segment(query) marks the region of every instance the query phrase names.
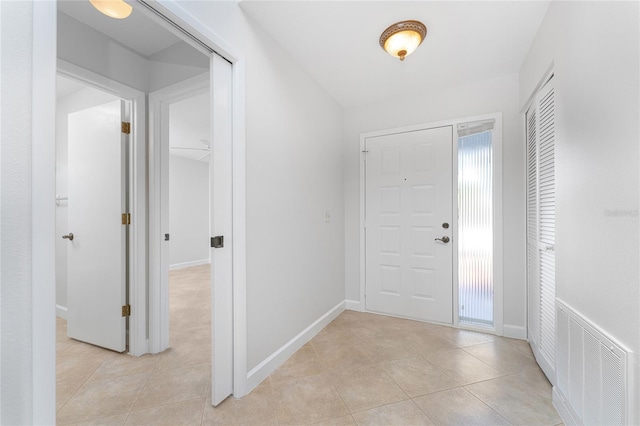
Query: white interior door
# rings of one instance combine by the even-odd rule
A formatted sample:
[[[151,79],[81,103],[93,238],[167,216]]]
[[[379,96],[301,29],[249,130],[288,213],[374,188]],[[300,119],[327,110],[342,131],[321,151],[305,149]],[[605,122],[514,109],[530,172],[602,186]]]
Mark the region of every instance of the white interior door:
[[[365,142],[366,218],[366,309],[411,318],[452,324],[452,227],[454,223],[452,215],[452,126],[367,138]]]
[[[127,198],[126,137],[120,129],[125,106],[123,101],[118,100],[68,115],[68,232],[74,236],[68,240],[68,335],[72,338],[121,352],[126,349],[126,319],[122,313],[122,307],[126,302],[126,279],[127,269],[126,248],[127,226],[122,225],[122,213],[127,211]]]
[[[233,263],[232,250],[232,80],[232,65],[219,56],[214,54],[211,60],[211,86],[213,95],[212,106],[212,141],[210,149],[211,230],[212,246],[214,237],[223,237],[223,241],[217,241],[221,247],[211,248],[212,327],[212,404],[217,405],[233,393],[233,297],[232,274]]]

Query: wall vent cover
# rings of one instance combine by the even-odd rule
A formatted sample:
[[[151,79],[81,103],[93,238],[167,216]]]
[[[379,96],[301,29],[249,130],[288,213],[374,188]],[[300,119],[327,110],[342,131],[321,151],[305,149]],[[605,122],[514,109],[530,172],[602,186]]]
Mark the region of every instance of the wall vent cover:
[[[556,299],[557,336],[558,340],[556,356],[557,380],[557,391],[570,413],[580,424],[621,425],[627,423],[628,398],[629,394],[627,379],[628,360],[629,356],[628,352],[610,336],[598,329],[589,321],[561,301]]]

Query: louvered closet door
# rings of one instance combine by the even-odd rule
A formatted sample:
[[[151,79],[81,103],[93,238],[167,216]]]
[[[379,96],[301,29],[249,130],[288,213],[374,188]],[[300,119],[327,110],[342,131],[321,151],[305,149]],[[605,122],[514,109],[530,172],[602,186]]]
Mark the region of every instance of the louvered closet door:
[[[527,233],[527,259],[528,295],[528,334],[530,342],[534,350],[539,346],[540,320],[540,306],[539,263],[538,238],[538,184],[537,139],[537,110],[534,104],[527,114],[527,222],[528,226]]]
[[[527,150],[528,156],[527,167],[528,233],[527,241],[528,259],[529,319],[529,336],[537,361],[551,382],[555,384],[555,357],[556,329],[555,306],[555,106],[553,80],[550,80],[537,94],[527,116]]]

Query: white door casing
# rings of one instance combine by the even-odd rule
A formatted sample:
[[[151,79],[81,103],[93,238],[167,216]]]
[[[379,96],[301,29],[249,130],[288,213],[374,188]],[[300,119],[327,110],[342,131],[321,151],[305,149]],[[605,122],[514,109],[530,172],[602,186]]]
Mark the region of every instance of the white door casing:
[[[120,131],[125,111],[125,101],[118,100],[68,115],[68,232],[73,234],[73,240],[68,239],[68,333],[69,337],[120,352],[126,349],[126,319],[122,314],[122,307],[126,302],[127,258],[127,226],[122,224],[122,213],[127,212],[127,136]]]
[[[233,113],[232,94],[232,65],[217,54],[213,54],[210,61],[211,79],[210,87],[215,88],[211,109],[212,119],[211,124],[210,189],[211,237],[223,236],[223,247],[211,249],[212,328],[212,404],[217,405],[233,393],[233,301],[233,207],[233,168],[233,154],[232,117]]]
[[[366,309],[416,319],[451,324],[453,320],[452,307],[452,265],[453,245],[451,240],[454,223],[452,212],[452,126],[435,128],[365,138],[365,237]],[[450,242],[435,239],[448,237]],[[448,229],[442,226],[448,222]]]
[[[210,72],[215,72],[221,67],[231,66],[231,78],[227,80],[225,88],[218,85],[224,80],[212,75],[214,85],[210,87],[212,99],[218,99],[223,92],[230,103],[226,108],[232,108],[226,116],[231,142],[231,157],[228,161],[232,175],[225,174],[225,169],[213,168],[216,178],[230,186],[231,201],[226,204],[211,202],[212,216],[217,206],[233,212],[232,229],[224,234],[214,234],[225,236],[225,247],[230,250],[228,262],[233,268],[227,272],[228,281],[214,279],[212,298],[223,293],[230,302],[220,310],[213,306],[217,301],[213,298],[212,311],[212,322],[216,329],[212,331],[212,400],[216,405],[231,387],[234,397],[242,397],[248,392],[247,359],[246,281],[246,207],[245,100],[246,63],[243,55],[215,33],[182,8],[178,2],[161,0],[144,5],[153,12],[143,12],[170,22],[166,27],[181,37],[185,32],[190,37],[183,39],[198,49],[203,49],[210,55],[220,54],[224,57],[212,62]],[[160,204],[154,201],[150,206],[150,232],[156,235],[156,240],[150,251],[150,266],[160,275],[160,250],[158,246],[157,236],[161,236],[161,220],[157,218]],[[161,301],[163,289],[158,289],[160,284],[158,279],[149,282],[155,289],[150,291],[149,304],[150,316],[168,315]],[[158,187],[161,180],[160,162],[154,154],[150,159],[150,193],[157,194],[164,190]],[[149,334],[151,348],[162,345],[151,345],[151,339],[158,340],[158,333]],[[152,137],[153,150],[159,149],[158,138]],[[217,260],[212,255],[212,268],[225,263]],[[225,365],[233,370],[231,375],[219,370]],[[215,117],[218,104],[212,103],[212,112]],[[227,358],[226,362],[217,362],[219,353],[222,359]],[[216,156],[215,148],[211,147],[211,155]],[[220,390],[216,390],[218,380],[221,384]],[[215,289],[220,285],[228,287]],[[225,323],[228,330],[224,332]]]

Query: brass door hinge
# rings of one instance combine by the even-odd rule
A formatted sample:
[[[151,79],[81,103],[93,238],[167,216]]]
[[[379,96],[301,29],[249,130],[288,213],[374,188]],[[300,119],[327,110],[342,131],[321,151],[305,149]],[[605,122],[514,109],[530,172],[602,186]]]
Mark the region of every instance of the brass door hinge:
[[[130,134],[131,132],[131,126],[130,122],[121,122],[121,129],[122,133],[126,134]]]
[[[122,213],[122,218],[121,218],[123,226],[124,225],[130,225],[131,223],[131,214],[129,213]]]
[[[122,317],[127,317],[131,315],[131,306],[127,304],[127,305],[122,306]]]

